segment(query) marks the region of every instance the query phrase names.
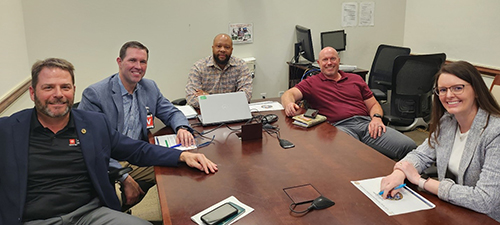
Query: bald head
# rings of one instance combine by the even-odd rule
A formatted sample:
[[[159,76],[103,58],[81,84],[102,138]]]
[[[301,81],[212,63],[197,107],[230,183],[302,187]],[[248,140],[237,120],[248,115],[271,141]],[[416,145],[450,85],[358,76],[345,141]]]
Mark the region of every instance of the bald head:
[[[228,41],[231,42],[231,47],[232,45],[232,40],[230,36],[224,33],[219,33],[221,34],[216,35],[213,41],[213,44],[216,45],[214,44],[220,40]]]
[[[231,56],[233,48],[232,40],[230,36],[226,34],[222,33],[223,34],[218,34],[214,39],[212,48],[213,52],[213,56],[215,61],[218,66],[222,69],[227,65]]]
[[[338,71],[340,60],[338,53],[334,48],[330,47],[325,47],[320,51],[319,56],[318,63],[320,67],[322,73],[327,77],[333,79],[335,79],[339,77]]]
[[[330,47],[326,47],[322,49],[319,54],[319,59],[323,58],[321,57],[328,53],[336,55],[337,59],[338,57],[338,53],[334,48]]]

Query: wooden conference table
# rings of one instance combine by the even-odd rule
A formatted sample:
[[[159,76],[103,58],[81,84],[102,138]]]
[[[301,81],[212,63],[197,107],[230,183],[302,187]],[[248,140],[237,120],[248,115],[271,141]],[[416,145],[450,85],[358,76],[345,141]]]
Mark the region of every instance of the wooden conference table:
[[[353,185],[350,181],[359,180],[387,175],[391,172],[395,162],[330,125],[325,123],[307,129],[294,126],[290,118],[286,118],[283,111],[273,111],[280,117],[276,123],[280,127],[281,137],[295,143],[295,148],[282,149],[276,138],[264,133],[262,139],[242,142],[235,133],[224,126],[206,135],[210,137],[215,134],[214,144],[194,151],[203,153],[218,165],[219,171],[214,174],[208,175],[182,164],[179,168],[155,167],[156,178],[164,224],[184,225],[195,224],[189,217],[232,195],[255,210],[235,223],[236,224],[385,224],[497,224],[497,222],[485,215],[439,200],[436,196],[423,192],[418,192],[437,206],[433,209],[395,216],[389,216]],[[310,183],[323,195],[335,202],[334,206],[321,210],[314,210],[303,216],[296,216],[290,213],[289,208],[291,201],[282,188]],[[171,129],[164,128],[154,135],[172,133]],[[198,131],[211,129],[213,127],[196,127]],[[241,124],[231,124],[230,127],[239,128]],[[416,186],[410,185],[412,189],[417,190]]]

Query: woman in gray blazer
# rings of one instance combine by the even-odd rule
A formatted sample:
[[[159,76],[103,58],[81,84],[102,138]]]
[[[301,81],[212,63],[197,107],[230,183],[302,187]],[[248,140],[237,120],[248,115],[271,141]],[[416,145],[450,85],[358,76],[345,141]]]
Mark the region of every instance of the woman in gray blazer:
[[[479,72],[469,62],[459,61],[443,66],[436,76],[434,91],[436,95],[433,104],[429,135],[426,141],[400,161],[395,164],[393,173],[382,179],[380,189],[384,191],[383,197],[393,196],[399,191],[392,189],[403,182],[405,178],[422,189],[437,195],[440,199],[487,215],[500,222],[500,108],[488,90]],[[434,163],[436,163],[438,171],[438,180],[421,178],[420,173]]]

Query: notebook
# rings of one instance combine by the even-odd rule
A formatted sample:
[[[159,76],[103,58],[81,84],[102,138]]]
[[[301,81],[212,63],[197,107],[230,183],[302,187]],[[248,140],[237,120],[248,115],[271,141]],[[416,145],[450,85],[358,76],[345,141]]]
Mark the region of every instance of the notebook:
[[[304,116],[304,114],[300,114],[293,117],[294,121],[293,124],[307,128],[316,125],[325,121],[326,121],[327,118],[325,116],[318,114],[317,113],[316,118],[309,118]]]
[[[248,120],[252,118],[251,112],[244,92],[234,92],[232,93],[215,94],[198,96],[199,103],[200,109],[200,116],[198,117],[203,126],[213,125],[217,124],[239,122]]]

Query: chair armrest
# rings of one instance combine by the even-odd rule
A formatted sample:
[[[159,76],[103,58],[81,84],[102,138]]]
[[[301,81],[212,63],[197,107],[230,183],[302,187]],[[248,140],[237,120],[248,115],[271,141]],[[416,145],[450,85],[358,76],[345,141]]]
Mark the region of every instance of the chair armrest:
[[[187,102],[185,98],[181,98],[177,99],[170,102],[175,105],[179,105],[183,106],[181,105],[186,105]]]
[[[108,172],[108,177],[111,183],[114,183],[116,181],[125,174],[133,170],[132,169],[131,167],[124,167],[122,168],[117,169],[113,169],[109,171]]]
[[[387,81],[375,80],[374,82],[379,85],[382,85],[387,87],[385,88],[391,89],[392,83]]]
[[[374,96],[378,101],[383,100],[387,100],[387,96],[386,93],[385,93],[378,89],[371,89],[371,92],[372,90]]]

